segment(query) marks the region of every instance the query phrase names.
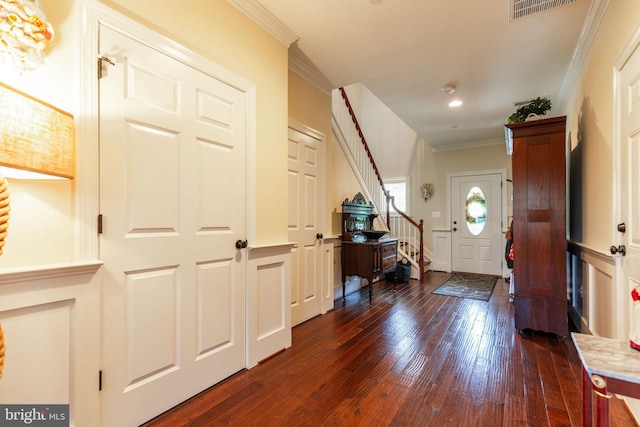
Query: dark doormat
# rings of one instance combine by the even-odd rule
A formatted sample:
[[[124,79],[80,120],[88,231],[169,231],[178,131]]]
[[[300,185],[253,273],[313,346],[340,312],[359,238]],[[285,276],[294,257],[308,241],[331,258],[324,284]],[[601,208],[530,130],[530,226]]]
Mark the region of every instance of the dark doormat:
[[[464,273],[454,273],[447,281],[432,292],[434,294],[474,299],[484,301],[489,300],[499,276]]]

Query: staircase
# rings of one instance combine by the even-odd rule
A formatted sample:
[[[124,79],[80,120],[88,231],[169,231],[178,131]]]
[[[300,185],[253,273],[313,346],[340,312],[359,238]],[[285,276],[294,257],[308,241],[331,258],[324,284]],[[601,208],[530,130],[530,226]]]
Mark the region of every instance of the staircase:
[[[375,228],[387,230],[391,237],[398,239],[398,258],[407,258],[412,265],[412,278],[422,281],[424,277],[425,272],[429,270],[430,261],[425,257],[423,220],[416,221],[405,213],[396,208],[393,198],[385,188],[382,179],[344,88],[339,88],[340,96],[332,96],[332,129],[366,196],[373,204],[375,209],[379,215]],[[391,211],[390,206],[393,206],[393,215]]]

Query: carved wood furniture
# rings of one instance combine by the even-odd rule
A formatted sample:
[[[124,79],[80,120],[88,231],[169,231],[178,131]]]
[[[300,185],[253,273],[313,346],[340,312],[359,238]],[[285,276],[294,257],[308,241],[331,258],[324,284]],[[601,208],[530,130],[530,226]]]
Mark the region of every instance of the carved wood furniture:
[[[359,243],[342,241],[342,268],[343,290],[343,299],[345,298],[346,284],[346,276],[357,276],[367,279],[369,284],[369,302],[371,305],[372,299],[372,294],[373,280],[382,277],[385,273],[390,272],[395,270],[397,262],[397,239],[382,239],[378,241],[370,241]]]
[[[391,239],[369,240],[362,233],[373,230],[373,224],[377,214],[373,214],[373,205],[367,202],[362,194],[358,192],[352,201],[345,200],[342,205],[342,264],[343,300],[345,297],[347,276],[357,276],[367,279],[369,286],[369,303],[372,303],[372,288],[373,280],[384,276],[384,274],[395,270],[397,262],[397,251],[398,239]]]
[[[565,125],[566,117],[552,118],[507,125],[512,135],[513,145],[512,167],[513,173],[513,253],[515,326],[518,330],[529,329],[553,333],[563,337],[568,335],[568,319],[566,273],[566,237],[565,214],[566,206]]]
[[[365,198],[361,193],[357,193],[352,201],[346,199],[342,204],[342,241],[354,241],[354,237],[357,242],[359,236],[363,241],[362,231],[369,230],[373,230],[373,222],[378,215],[373,213],[373,204],[367,203]]]

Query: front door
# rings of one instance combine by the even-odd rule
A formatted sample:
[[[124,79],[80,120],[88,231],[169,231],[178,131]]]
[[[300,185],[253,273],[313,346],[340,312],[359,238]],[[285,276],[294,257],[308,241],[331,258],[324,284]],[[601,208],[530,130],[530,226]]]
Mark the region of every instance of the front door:
[[[100,209],[103,219],[103,230],[100,239],[100,256],[103,261],[103,426],[121,426],[138,425],[245,367],[245,329],[244,252],[235,248],[235,242],[245,237],[245,93],[101,24],[99,30],[99,52],[112,63],[102,60],[103,74],[99,81],[100,122]]]
[[[618,193],[619,203],[617,223],[621,224],[614,240],[615,245],[625,245],[626,255],[621,258],[622,272],[622,286],[620,291],[623,295],[618,295],[619,301],[627,301],[627,307],[631,302],[630,292],[640,285],[640,77],[640,39],[632,41],[633,48],[624,51],[634,53],[621,59],[622,66],[619,73],[618,98],[618,116],[620,132],[619,141],[616,141],[619,148],[618,158],[620,165],[619,189]],[[631,332],[633,340],[637,341],[640,336],[640,326],[634,323]],[[622,333],[627,328],[624,324]]]
[[[502,237],[502,191],[501,184],[502,176],[498,173],[472,175],[451,176],[451,197],[452,271],[486,274],[501,275],[503,254]]]
[[[323,296],[322,243],[322,206],[324,182],[324,136],[301,125],[289,126],[288,153],[288,179],[289,203],[288,218],[289,240],[295,243],[292,253],[292,281],[291,304],[292,325],[297,325],[321,313]]]

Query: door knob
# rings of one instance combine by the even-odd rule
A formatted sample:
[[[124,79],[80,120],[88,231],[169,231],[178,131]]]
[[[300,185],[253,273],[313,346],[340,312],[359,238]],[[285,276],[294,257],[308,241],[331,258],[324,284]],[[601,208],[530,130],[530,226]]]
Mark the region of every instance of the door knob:
[[[456,232],[457,230],[456,226],[455,228],[454,226],[453,231]]]
[[[243,240],[238,240],[235,242],[235,246],[237,249],[241,249],[246,248],[248,243],[247,240],[241,241]]]
[[[323,239],[323,235],[322,233],[318,233],[317,232],[316,237],[318,240]]]
[[[625,223],[621,223],[617,225],[617,230],[622,233],[625,233],[626,231],[626,225]]]
[[[610,249],[611,254],[615,255],[615,254],[619,253],[621,256],[625,256],[626,252],[626,247],[623,245],[619,245],[618,247],[614,246],[611,246]]]

